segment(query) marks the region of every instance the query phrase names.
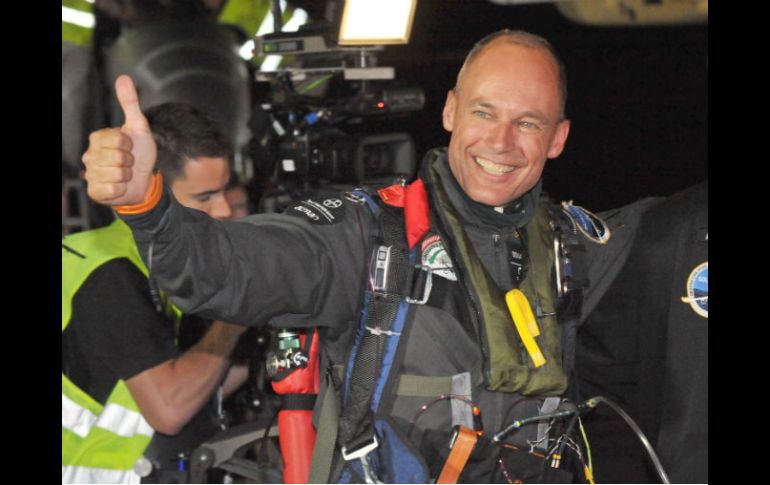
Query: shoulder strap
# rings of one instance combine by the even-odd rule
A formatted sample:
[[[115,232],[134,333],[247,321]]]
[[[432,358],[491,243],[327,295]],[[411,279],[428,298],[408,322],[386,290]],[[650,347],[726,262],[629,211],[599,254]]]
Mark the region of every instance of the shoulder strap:
[[[562,324],[562,361],[564,371],[571,383],[574,366],[577,329],[583,300],[583,291],[589,283],[586,277],[585,247],[571,218],[563,212],[562,207],[550,201],[543,201],[545,207],[549,214],[554,231],[554,258],[556,295],[557,299],[556,310],[559,319]]]
[[[371,412],[377,408],[380,392],[390,370],[382,368],[384,354],[395,352],[408,305],[403,297],[411,266],[410,256],[405,241],[404,229],[399,216],[389,209],[383,209],[378,219],[380,227],[379,240],[373,251],[370,267],[371,286],[366,291],[358,330],[349,361],[345,384],[345,393],[338,440],[343,447],[354,444],[362,434],[368,434],[371,429]]]
[[[411,265],[403,223],[398,209],[381,205],[381,199],[362,189],[356,189],[345,195],[350,199],[366,204],[378,221],[377,235],[370,262],[368,280],[370,285],[365,292],[359,324],[350,356],[347,363],[343,387],[343,404],[339,404],[332,381],[328,378],[319,419],[318,437],[314,451],[309,479],[310,483],[321,483],[330,480],[332,461],[336,442],[351,453],[370,444],[374,436],[372,412],[376,410],[381,392],[389,372],[388,365],[383,366],[383,355],[395,352],[408,305],[404,300],[404,290],[410,277]]]

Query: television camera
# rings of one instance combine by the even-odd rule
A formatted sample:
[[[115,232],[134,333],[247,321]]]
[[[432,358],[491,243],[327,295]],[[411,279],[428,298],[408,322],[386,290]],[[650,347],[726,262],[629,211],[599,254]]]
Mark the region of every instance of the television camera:
[[[421,88],[396,83],[394,68],[377,66],[376,52],[383,50],[386,43],[405,43],[408,39],[413,8],[406,13],[407,31],[391,38],[349,38],[345,24],[360,25],[375,20],[354,20],[345,5],[337,40],[330,34],[338,25],[329,21],[302,26],[297,32],[277,32],[257,38],[255,50],[257,54],[289,56],[294,60],[288,66],[272,71],[259,71],[256,75],[258,82],[266,83],[268,90],[267,101],[253,106],[250,126],[253,137],[250,146],[252,158],[270,182],[259,206],[262,212],[280,211],[294,200],[319,187],[388,184],[401,177],[408,179],[414,174],[417,164],[415,146],[411,136],[404,132],[371,133],[366,130],[376,120],[400,116],[424,108],[425,97]]]

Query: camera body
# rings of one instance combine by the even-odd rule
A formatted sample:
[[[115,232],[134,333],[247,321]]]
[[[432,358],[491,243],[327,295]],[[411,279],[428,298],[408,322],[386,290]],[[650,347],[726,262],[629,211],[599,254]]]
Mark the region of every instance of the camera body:
[[[283,79],[271,80],[270,103],[260,105],[261,132],[257,135],[270,159],[267,164],[274,185],[291,181],[304,185],[315,186],[333,184],[373,184],[386,183],[400,177],[411,178],[417,166],[415,146],[411,136],[405,132],[369,133],[365,131],[366,120],[398,115],[421,109],[424,104],[424,95],[421,89],[414,87],[399,87],[363,82],[358,83],[359,92],[341,97],[314,97],[296,94],[289,78],[291,74],[285,73]]]

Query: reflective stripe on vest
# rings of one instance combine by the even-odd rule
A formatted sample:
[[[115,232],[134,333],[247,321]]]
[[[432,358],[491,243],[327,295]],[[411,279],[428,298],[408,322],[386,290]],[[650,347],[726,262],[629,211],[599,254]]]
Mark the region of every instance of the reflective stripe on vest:
[[[62,466],[62,483],[92,483],[115,484],[136,484],[141,482],[141,478],[132,470],[115,470],[76,466]]]
[[[79,405],[63,394],[62,395],[62,427],[71,431],[82,438],[85,438],[97,420],[97,416],[87,409]]]
[[[111,403],[106,406],[96,425],[97,426],[112,432],[120,436],[129,437],[139,434],[145,435],[149,437],[153,436],[154,431],[139,412],[130,410],[116,404]]]
[[[84,439],[94,425],[120,436],[131,437],[137,434],[141,434],[151,437],[154,431],[139,412],[131,410],[117,404],[111,403],[107,405],[101,415],[97,417],[92,412],[76,403],[62,393],[62,427],[68,429]]]

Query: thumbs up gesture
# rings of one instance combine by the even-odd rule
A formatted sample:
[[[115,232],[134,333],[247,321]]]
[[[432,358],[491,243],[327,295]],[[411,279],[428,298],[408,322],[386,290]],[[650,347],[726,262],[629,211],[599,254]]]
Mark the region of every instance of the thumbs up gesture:
[[[143,202],[149,190],[157,153],[156,145],[146,117],[140,110],[138,94],[131,78],[125,74],[117,78],[115,86],[117,97],[125,117],[125,123],[119,128],[106,128],[91,133],[89,137],[89,147],[81,158],[86,167],[85,177],[87,182],[89,196],[96,202],[113,206],[138,204]]]

